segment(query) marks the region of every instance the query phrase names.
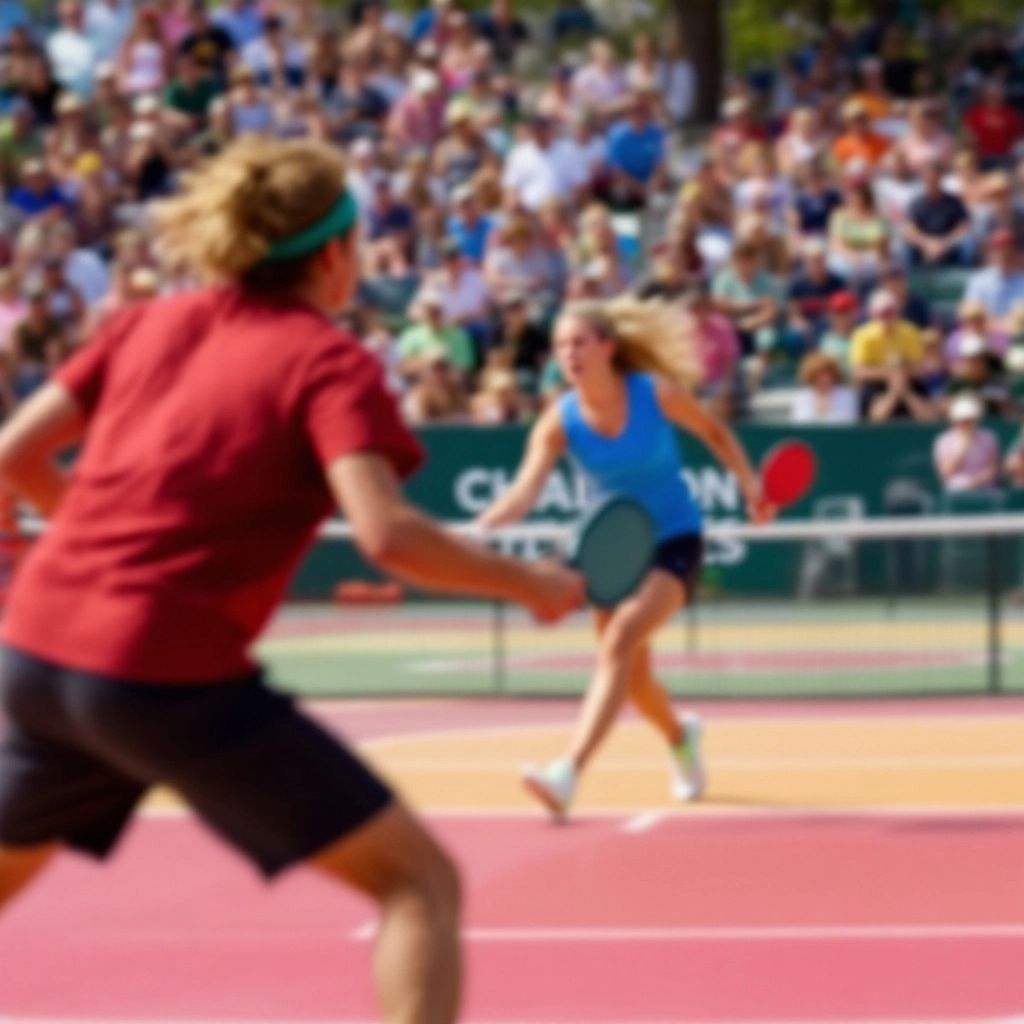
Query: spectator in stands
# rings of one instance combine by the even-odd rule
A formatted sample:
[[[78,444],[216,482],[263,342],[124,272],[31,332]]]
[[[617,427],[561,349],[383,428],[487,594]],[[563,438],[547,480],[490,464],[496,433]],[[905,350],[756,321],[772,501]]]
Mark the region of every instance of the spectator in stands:
[[[960,341],[957,358],[952,364],[952,375],[950,386],[953,393],[970,392],[981,402],[985,416],[1006,416],[1010,411],[1011,397],[1004,370],[1002,359],[989,348],[985,337],[979,334],[966,334]]]
[[[831,213],[828,229],[829,265],[839,276],[852,285],[860,286],[870,284],[877,280],[881,267],[887,258],[889,246],[889,226],[877,210],[870,185],[866,178],[856,175],[845,178],[841,204]]]
[[[517,212],[509,216],[496,232],[496,236],[487,253],[484,264],[484,274],[493,297],[500,303],[511,293],[524,293],[532,296],[535,315],[540,315],[552,312],[560,296],[557,268],[553,264],[551,255],[541,243],[535,222],[528,214]]]
[[[1018,111],[1006,101],[1004,82],[997,79],[989,79],[983,84],[978,101],[968,109],[963,118],[963,124],[980,159],[983,169],[1006,168],[1011,165],[1014,146],[1024,135],[1024,119]]]
[[[584,0],[559,0],[550,16],[549,29],[552,40],[558,43],[590,36],[598,32],[600,27],[597,19]]]
[[[558,185],[556,191],[559,196],[571,197],[574,201],[581,203],[592,197],[597,190],[607,191],[608,155],[608,144],[604,134],[598,131],[598,120],[592,112],[583,110],[574,112],[568,120],[568,130],[554,144],[553,158]]]
[[[578,108],[594,110],[603,119],[611,120],[621,113],[623,104],[627,97],[628,85],[625,74],[619,63],[614,49],[610,42],[604,39],[596,39],[588,47],[588,61],[579,68],[574,75],[572,83],[573,100]]]
[[[667,182],[665,157],[666,137],[665,129],[654,120],[651,91],[638,89],[629,96],[625,119],[613,125],[608,134],[607,162],[609,173],[607,196],[612,206],[618,209],[636,210],[645,207],[651,196],[661,191]]]
[[[861,416],[874,423],[904,417],[927,421],[934,416],[933,407],[924,395],[919,379],[923,350],[921,332],[912,324],[899,318],[899,310],[895,297],[885,290],[878,290],[872,294],[868,309],[870,320],[855,330],[851,343],[851,362],[857,386]]]
[[[188,31],[178,45],[178,54],[187,55],[206,69],[208,73],[225,85],[228,78],[229,63],[236,49],[233,37],[226,29],[209,18],[204,0],[192,0],[189,6]]]
[[[234,46],[240,50],[261,35],[264,25],[264,19],[258,3],[253,0],[226,0],[223,4],[214,9],[212,13],[212,22],[222,28],[231,36]]]
[[[161,93],[169,81],[172,65],[172,53],[164,37],[157,12],[153,8],[142,7],[137,12],[134,24],[119,53],[117,63],[117,72],[120,88],[123,93],[134,96]]]
[[[836,359],[844,373],[849,373],[851,366],[851,344],[859,313],[859,303],[856,293],[850,290],[835,292],[828,300],[827,305],[828,325],[819,342],[818,350]]]
[[[558,155],[555,145],[554,124],[547,118],[535,113],[530,119],[524,136],[511,150],[506,161],[502,178],[503,187],[521,204],[529,210],[536,211],[553,199],[563,199],[568,197],[570,188],[559,171],[557,163]]]
[[[910,287],[906,270],[899,262],[891,262],[881,270],[879,281],[879,286],[892,294],[896,299],[900,317],[922,329],[928,328],[933,323],[933,314],[929,303]]]
[[[398,201],[393,192],[390,175],[384,171],[378,171],[372,182],[372,199],[367,213],[366,232],[366,257],[369,275],[403,276],[410,273],[413,262],[413,239],[416,226],[416,216],[411,208]]]
[[[435,72],[420,67],[412,75],[409,90],[398,99],[391,108],[386,125],[386,133],[392,144],[400,149],[411,147],[432,147],[437,141],[443,132],[444,108],[441,80]]]
[[[470,422],[482,425],[509,424],[521,421],[528,405],[518,386],[516,374],[506,367],[493,366],[485,368],[480,375],[476,388],[469,401]]]
[[[439,291],[427,290],[421,293],[412,309],[413,322],[397,338],[397,355],[401,372],[408,378],[414,378],[434,356],[437,351],[443,352],[449,365],[467,377],[477,364],[475,348],[469,334],[461,328],[447,322],[444,314],[445,298]]]
[[[9,368],[14,347],[14,329],[24,317],[27,310],[25,299],[20,289],[17,274],[10,268],[1,268],[0,273],[0,357],[3,361],[5,368]]]
[[[854,393],[844,382],[844,370],[838,359],[824,352],[810,352],[801,362],[799,372],[800,380],[803,386],[797,391],[792,410],[792,419],[794,423],[841,425],[856,423],[858,416],[857,398]]]
[[[423,350],[412,373],[410,386],[402,402],[402,410],[406,420],[415,425],[457,421],[463,417],[466,403],[465,388],[463,377],[452,364],[449,352],[442,346],[432,346]]]
[[[883,159],[872,182],[872,189],[878,211],[889,224],[892,231],[897,232],[902,231],[907,221],[911,206],[922,194],[923,188],[920,177],[913,169],[904,153],[898,148],[893,148]]]
[[[469,183],[494,154],[477,127],[472,112],[463,102],[450,104],[446,117],[447,131],[433,151],[433,166],[446,192],[452,192],[461,185]]]
[[[925,190],[910,206],[907,219],[902,228],[912,263],[932,266],[962,266],[970,264],[974,250],[970,244],[971,222],[966,207],[960,198],[944,189],[942,165],[932,161],[921,171]]]
[[[479,268],[462,255],[458,241],[447,237],[440,245],[441,265],[435,270],[426,275],[423,285],[423,294],[440,294],[443,298],[443,314],[446,322],[462,328],[468,332],[473,340],[478,353],[478,362],[482,362],[482,356],[491,339],[491,304],[489,291],[484,277]]]
[[[760,253],[756,245],[742,241],[734,249],[730,263],[715,276],[712,287],[715,307],[731,321],[738,333],[745,353],[768,353],[774,348],[778,339],[778,324],[781,311],[781,298],[778,282],[759,266]]]
[[[801,247],[801,265],[797,272],[790,277],[787,294],[788,308],[788,329],[803,338],[806,348],[814,347],[827,328],[827,313],[829,298],[845,289],[845,282],[829,268],[827,260],[827,247],[824,239],[812,237],[805,240]]]
[[[936,166],[941,173],[948,168],[953,158],[955,147],[954,140],[942,127],[940,111],[931,100],[919,100],[911,105],[907,131],[901,134],[896,147],[914,172],[926,177]]]
[[[259,87],[255,74],[247,65],[240,64],[230,72],[230,90],[215,101],[211,109],[211,127],[219,141],[224,144],[244,134],[272,134],[276,126],[274,107],[268,94]]]
[[[254,73],[261,86],[273,86],[280,90],[301,87],[305,82],[309,56],[306,45],[287,31],[283,19],[278,15],[271,15],[263,20],[262,32],[241,48],[241,59]]]
[[[54,182],[42,160],[32,157],[22,165],[21,184],[12,190],[8,197],[8,203],[26,217],[32,217],[59,214],[69,209],[71,205],[64,191]]]
[[[92,306],[99,302],[106,293],[109,285],[108,271],[101,257],[90,247],[78,247],[75,227],[69,220],[55,223],[47,237],[49,255],[61,261],[67,280],[79,293],[87,306]]]
[[[57,10],[60,27],[48,38],[46,50],[55,79],[62,87],[83,97],[89,97],[93,91],[94,73],[99,60],[93,43],[85,31],[84,14],[80,0],[61,0]]]
[[[173,76],[163,94],[163,104],[176,115],[184,133],[191,134],[203,130],[207,124],[210,108],[222,89],[218,79],[188,53],[183,53],[177,59]]]
[[[513,68],[519,50],[530,41],[531,35],[529,28],[525,21],[516,14],[513,0],[493,0],[489,9],[477,16],[477,31],[490,45],[495,64],[498,68],[506,70]]]
[[[49,374],[63,360],[67,347],[65,327],[50,311],[46,289],[41,282],[30,286],[26,293],[27,307],[24,317],[13,329],[13,356],[14,360],[13,381],[14,392],[19,400],[24,399],[44,383]]]
[[[494,218],[481,212],[476,188],[472,182],[466,182],[455,189],[452,194],[452,212],[447,221],[446,232],[456,243],[462,256],[478,266],[482,265],[489,238],[494,227]]]
[[[976,300],[965,300],[960,305],[958,312],[959,325],[947,338],[945,348],[947,359],[952,363],[963,357],[962,346],[967,337],[982,337],[986,349],[999,359],[1004,358],[1010,347],[1012,338],[1008,332],[998,329],[993,325],[984,305]]]
[[[786,129],[776,142],[775,148],[776,162],[782,174],[791,179],[798,177],[807,167],[820,166],[828,154],[828,140],[826,135],[821,129],[818,112],[812,107],[800,107],[793,111],[789,118]]]
[[[886,83],[882,61],[875,56],[869,56],[862,59],[858,66],[859,84],[850,98],[862,107],[873,122],[885,122],[894,114],[895,104]]]
[[[833,160],[842,168],[855,167],[859,172],[877,166],[891,146],[889,141],[873,129],[870,117],[863,104],[855,100],[849,100],[843,107],[842,114],[846,129],[836,140],[832,149]]]
[[[749,98],[741,95],[733,95],[725,101],[722,111],[722,119],[712,133],[710,139],[710,149],[711,161],[716,172],[724,181],[731,182],[735,174],[739,154],[749,142],[762,143],[769,141],[768,133],[754,116]]]
[[[730,419],[738,413],[744,396],[741,375],[741,348],[739,338],[731,321],[716,310],[715,303],[706,287],[696,286],[688,292],[684,301],[683,331],[700,364],[701,372],[699,394],[711,404],[718,415]]]
[[[812,161],[798,169],[790,206],[787,215],[787,226],[793,235],[826,237],[829,223],[833,211],[843,202],[840,193],[833,185],[824,165],[817,161]]]
[[[950,427],[936,438],[933,450],[935,468],[945,490],[955,492],[987,490],[997,485],[1000,467],[999,443],[994,434],[980,425],[983,412],[982,404],[976,396],[966,393],[959,396],[951,403],[949,413]]]
[[[999,231],[1010,231],[1013,237],[1015,246],[1019,249],[1024,246],[1024,210],[1014,193],[1013,180],[1007,172],[999,170],[984,177],[981,195],[975,200],[977,236],[983,238],[988,237]]]
[[[1021,269],[1013,235],[1003,228],[989,236],[986,247],[987,262],[984,268],[973,273],[967,283],[964,298],[981,303],[996,327],[1009,327],[1010,319],[1018,307],[1024,306],[1024,273]]]

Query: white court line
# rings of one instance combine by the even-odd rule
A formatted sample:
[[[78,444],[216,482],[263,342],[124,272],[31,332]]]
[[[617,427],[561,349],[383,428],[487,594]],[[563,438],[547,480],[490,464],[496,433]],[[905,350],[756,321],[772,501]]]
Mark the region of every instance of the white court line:
[[[649,831],[661,822],[666,817],[665,812],[659,811],[651,811],[639,814],[631,818],[622,826],[621,831],[632,834],[643,833]]]
[[[465,941],[480,943],[694,942],[758,942],[762,943],[811,941],[866,942],[911,940],[918,941],[956,941],[998,939],[1024,939],[1024,924],[880,925],[843,925],[709,926],[636,928],[630,927],[480,927],[464,929],[461,936]],[[376,933],[376,922],[367,922],[352,931],[349,938],[358,941],[370,941]]]

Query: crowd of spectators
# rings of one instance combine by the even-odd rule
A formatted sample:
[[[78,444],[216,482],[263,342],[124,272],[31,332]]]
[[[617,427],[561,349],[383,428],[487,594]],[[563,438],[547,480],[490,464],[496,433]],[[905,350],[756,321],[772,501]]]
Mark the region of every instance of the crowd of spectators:
[[[563,387],[550,353],[550,324],[562,302],[632,291],[676,306],[681,334],[700,356],[703,396],[727,417],[782,415],[805,423],[942,419],[969,406],[988,416],[1011,416],[1024,400],[1024,38],[1016,24],[963,25],[944,13],[917,25],[870,23],[835,25],[770,71],[729,80],[718,121],[708,132],[693,123],[696,79],[686,43],[656,24],[612,32],[582,0],[565,0],[529,18],[508,0],[470,12],[454,0],[438,0],[404,15],[381,0],[328,9],[308,0],[225,0],[210,9],[200,0],[60,0],[52,22],[31,19],[18,0],[0,6],[0,400],[7,409],[26,396],[113,308],[187,285],[154,251],[148,228],[150,210],[198,160],[246,132],[325,139],[345,149],[361,218],[363,291],[348,320],[382,361],[411,421],[501,423],[526,420]]]

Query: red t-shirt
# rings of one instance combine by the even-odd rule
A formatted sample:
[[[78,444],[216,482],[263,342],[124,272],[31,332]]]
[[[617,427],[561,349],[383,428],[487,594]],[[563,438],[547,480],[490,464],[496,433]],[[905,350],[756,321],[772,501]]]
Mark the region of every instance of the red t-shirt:
[[[3,639],[11,645],[66,666],[132,680],[160,682],[216,681],[240,676],[254,667],[246,652],[282,596],[294,568],[333,505],[323,468],[342,455],[365,451],[383,454],[403,477],[419,466],[423,450],[402,422],[375,359],[358,342],[309,308],[262,304],[231,288],[192,292],[132,307],[113,315],[56,376],[89,415],[88,432],[68,490],[49,528],[20,569],[4,615]]]
[[[1003,157],[1009,154],[1013,146],[1024,130],[1024,120],[1014,108],[1007,105],[995,107],[983,104],[978,104],[969,109],[964,118],[965,126],[972,137],[979,157]]]

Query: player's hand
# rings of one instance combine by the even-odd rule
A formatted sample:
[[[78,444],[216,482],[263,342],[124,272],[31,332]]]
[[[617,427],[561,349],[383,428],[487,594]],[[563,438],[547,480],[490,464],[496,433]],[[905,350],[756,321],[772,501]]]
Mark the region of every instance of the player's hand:
[[[528,598],[526,603],[534,618],[543,623],[555,623],[569,613],[583,607],[586,602],[585,580],[582,574],[553,559],[542,559],[530,565],[532,597]]]
[[[777,517],[779,511],[777,506],[768,502],[764,497],[759,480],[754,478],[744,487],[744,496],[748,519],[753,523],[759,525],[771,522]]]

